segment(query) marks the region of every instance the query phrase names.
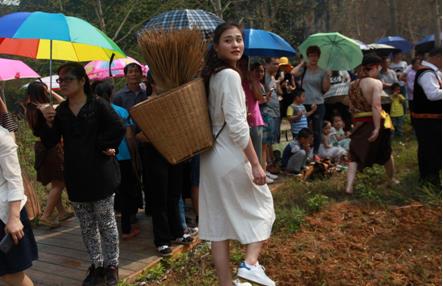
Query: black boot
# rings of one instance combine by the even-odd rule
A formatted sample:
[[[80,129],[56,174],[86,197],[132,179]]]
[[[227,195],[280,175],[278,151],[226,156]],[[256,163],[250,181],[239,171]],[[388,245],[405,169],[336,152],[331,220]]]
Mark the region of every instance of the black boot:
[[[105,270],[105,274],[106,286],[115,286],[118,284],[119,278],[118,271],[118,267],[116,266],[107,266]]]
[[[104,271],[103,267],[99,267],[95,268],[96,267],[92,264],[89,268],[88,270],[88,274],[84,280],[82,285],[85,286],[89,286],[102,285],[104,282]]]

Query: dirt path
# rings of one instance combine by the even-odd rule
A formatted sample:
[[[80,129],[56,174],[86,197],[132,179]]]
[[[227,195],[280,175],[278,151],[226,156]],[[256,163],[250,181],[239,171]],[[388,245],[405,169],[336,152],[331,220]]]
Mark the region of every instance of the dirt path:
[[[286,236],[274,235],[268,244],[262,256],[262,263],[267,266],[267,271],[272,278],[278,281],[278,285],[414,285],[441,285],[441,208],[432,208],[416,204],[398,208],[383,209],[376,207],[358,205],[346,202],[331,205],[325,210],[306,218],[306,223],[302,229],[290,237]]]

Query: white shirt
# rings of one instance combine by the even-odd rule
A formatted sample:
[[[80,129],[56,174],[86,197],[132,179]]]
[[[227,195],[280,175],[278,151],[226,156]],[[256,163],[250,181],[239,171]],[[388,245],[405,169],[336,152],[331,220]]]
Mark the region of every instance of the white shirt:
[[[24,194],[24,190],[20,167],[17,154],[17,146],[11,134],[4,128],[0,126],[0,220],[6,224],[8,220],[9,206],[9,202],[17,201],[21,201],[21,210],[26,202],[26,197]]]
[[[418,80],[418,84],[420,84],[423,89],[428,100],[433,101],[437,101],[442,99],[442,90],[439,81],[441,82],[441,73],[436,66],[426,61],[422,61],[422,65],[430,68],[435,71],[435,73],[431,72],[426,72],[422,73]]]
[[[407,67],[407,65],[406,61],[401,61],[397,63],[393,62],[391,62],[389,67],[397,73],[403,73]]]

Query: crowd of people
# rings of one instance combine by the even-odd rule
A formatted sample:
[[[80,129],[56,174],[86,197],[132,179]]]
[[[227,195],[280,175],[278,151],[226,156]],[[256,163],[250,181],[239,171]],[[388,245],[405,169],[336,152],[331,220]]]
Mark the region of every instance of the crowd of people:
[[[207,89],[209,111],[215,143],[212,149],[185,162],[172,165],[161,155],[131,118],[129,112],[134,105],[156,94],[156,84],[151,73],[143,76],[141,67],[133,62],[124,68],[126,86],[116,93],[110,80],[91,83],[82,65],[68,62],[57,69],[62,96],[48,90],[44,83],[34,82],[28,86],[26,101],[26,119],[38,141],[35,145],[35,166],[38,181],[48,189],[46,208],[40,218],[40,224],[54,229],[75,214],[80,223],[82,236],[91,264],[82,285],[118,285],[119,238],[126,240],[136,237],[141,231],[138,225],[138,209],[144,209],[144,214],[152,217],[154,243],[160,256],[172,255],[171,244],[192,244],[195,235],[210,242],[219,285],[251,285],[237,280],[233,281],[229,259],[229,240],[235,240],[247,245],[245,258],[238,268],[238,277],[264,285],[275,285],[258,261],[262,245],[270,236],[275,217],[272,196],[268,185],[279,179],[279,174],[297,175],[302,173],[310,162],[326,160],[348,167],[346,193],[352,194],[356,173],[376,163],[384,165],[390,183],[397,184],[391,146],[391,137],[403,137],[404,118],[409,110],[418,143],[418,159],[421,180],[440,186],[441,154],[441,47],[430,52],[427,59],[414,58],[409,67],[397,53],[391,62],[374,54],[365,55],[361,64],[355,71],[325,71],[317,65],[322,51],[317,45],[307,48],[307,58],[293,67],[287,58],[266,58],[263,62],[253,62],[243,55],[244,47],[241,27],[226,22],[217,27],[202,73]],[[11,285],[34,285],[24,272],[38,256],[36,243],[24,207],[26,201],[13,133],[17,130],[4,103],[0,99],[0,238],[8,234],[15,245],[8,253],[0,253],[0,278]],[[349,84],[348,106],[342,103],[328,104],[323,95],[340,83]],[[289,121],[292,138],[283,149],[281,157],[274,148],[280,141],[282,120]],[[195,227],[188,221],[185,214],[184,197],[190,197],[195,215]],[[74,213],[64,207],[60,196],[65,188]],[[116,213],[121,213],[121,235],[117,226]],[[383,101],[383,92],[389,95],[389,102]]]

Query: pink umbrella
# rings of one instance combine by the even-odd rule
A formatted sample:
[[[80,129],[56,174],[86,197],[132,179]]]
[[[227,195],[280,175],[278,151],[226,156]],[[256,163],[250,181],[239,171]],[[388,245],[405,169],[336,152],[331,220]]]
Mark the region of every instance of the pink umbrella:
[[[3,97],[4,102],[6,102],[5,91],[4,93],[5,87],[5,81],[9,80],[25,78],[38,78],[41,76],[23,62],[19,60],[15,60],[0,58],[0,82],[2,82],[1,87],[1,93]]]
[[[0,81],[5,81],[14,79],[29,78],[38,78],[41,76],[27,65],[19,60],[15,60],[0,58]]]
[[[92,61],[85,65],[85,69],[88,76],[91,80],[103,80],[111,77],[109,74],[109,61],[98,60]],[[111,67],[111,71],[112,77],[118,78],[120,77],[124,77],[124,68],[127,64],[132,63],[136,63],[142,67],[143,75],[150,69],[146,66],[141,64],[136,60],[130,57],[126,57],[128,58],[123,58],[112,61]]]

